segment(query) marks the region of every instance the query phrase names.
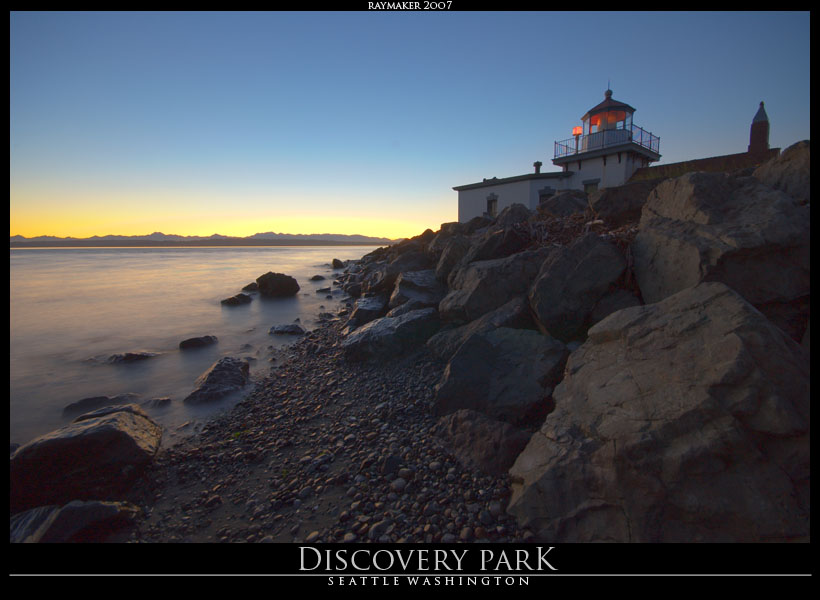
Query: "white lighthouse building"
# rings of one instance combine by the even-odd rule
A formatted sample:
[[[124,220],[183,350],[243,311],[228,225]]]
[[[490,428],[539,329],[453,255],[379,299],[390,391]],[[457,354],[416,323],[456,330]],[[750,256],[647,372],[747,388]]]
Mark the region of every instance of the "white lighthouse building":
[[[551,196],[558,191],[574,189],[590,192],[600,189],[623,185],[636,170],[660,159],[659,138],[633,123],[633,115],[636,109],[612,98],[612,91],[607,89],[604,101],[592,108],[581,118],[583,124],[573,128],[573,138],[555,142],[553,162],[561,171],[540,173],[541,162],[534,162],[534,173],[510,177],[486,179],[481,182],[454,187],[458,194],[458,218],[461,223],[483,214],[494,216],[506,207],[516,203],[522,204],[534,211],[542,200]]]

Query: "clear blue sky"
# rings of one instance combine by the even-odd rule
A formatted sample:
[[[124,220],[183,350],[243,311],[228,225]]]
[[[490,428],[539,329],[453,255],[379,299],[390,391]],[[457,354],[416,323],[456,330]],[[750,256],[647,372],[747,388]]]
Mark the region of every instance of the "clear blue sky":
[[[750,123],[762,99],[771,122],[770,145],[783,148],[810,135],[810,13],[691,13],[410,12],[274,13],[12,13],[10,17],[10,233],[29,236],[164,233],[246,235],[263,231],[411,236],[457,218],[455,185],[530,172],[535,159],[552,171],[553,141],[569,138],[583,113],[602,100],[609,79],[615,98],[636,107],[634,122],[660,137],[661,163],[746,151]]]

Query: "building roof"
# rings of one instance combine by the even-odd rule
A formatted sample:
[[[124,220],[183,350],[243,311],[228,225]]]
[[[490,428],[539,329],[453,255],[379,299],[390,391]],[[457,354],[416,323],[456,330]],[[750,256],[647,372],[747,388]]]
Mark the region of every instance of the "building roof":
[[[634,113],[636,109],[627,104],[617,101],[612,99],[612,90],[607,89],[605,93],[605,100],[591,109],[582,117],[582,121],[587,119],[593,115],[611,110],[622,110]]]
[[[503,178],[498,178],[486,179],[481,182],[454,187],[452,189],[456,191],[462,191],[470,189],[475,189],[485,187],[490,187],[503,184],[536,179],[559,179],[572,176],[572,172],[556,171],[557,172],[539,173],[531,173],[523,175]]]

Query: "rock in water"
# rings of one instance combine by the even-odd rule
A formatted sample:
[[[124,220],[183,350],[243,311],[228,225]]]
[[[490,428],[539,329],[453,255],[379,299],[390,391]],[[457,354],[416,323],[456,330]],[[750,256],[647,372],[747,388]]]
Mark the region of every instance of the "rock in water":
[[[269,330],[269,334],[276,335],[303,335],[307,332],[299,325],[295,323],[291,324],[287,324],[275,326]]]
[[[251,296],[241,293],[239,293],[234,296],[222,300],[221,304],[229,306],[236,306],[246,304],[251,302],[252,300]]]
[[[753,542],[809,539],[809,368],[807,352],[723,283],[702,283],[657,303],[617,311],[590,329],[587,341],[569,357],[564,378],[554,392],[555,408],[510,469],[513,485],[508,511],[542,538],[557,542]]]
[[[203,347],[217,343],[218,341],[217,337],[212,335],[189,338],[180,342],[178,347],[181,349],[190,349]]]
[[[11,512],[16,513],[30,508],[52,504],[63,504],[72,500],[105,499],[125,486],[153,459],[159,447],[163,429],[135,405],[111,408],[97,416],[89,416],[60,429],[37,438],[17,449],[10,458]]]
[[[335,257],[332,261],[332,268],[335,269],[342,269],[345,267],[345,263],[340,260],[336,258]]]
[[[249,376],[249,367],[247,362],[233,357],[223,357],[213,365],[197,379],[196,383],[198,387],[184,399],[185,403],[196,404],[218,400],[231,393],[240,389],[247,383]]]
[[[297,294],[300,288],[296,280],[291,276],[279,273],[268,272],[257,278],[258,290],[262,296],[271,297],[289,297]]]
[[[140,394],[129,393],[115,396],[101,396],[85,398],[66,406],[63,410],[63,416],[72,416],[81,414],[96,409],[107,406],[133,403],[138,400]]]

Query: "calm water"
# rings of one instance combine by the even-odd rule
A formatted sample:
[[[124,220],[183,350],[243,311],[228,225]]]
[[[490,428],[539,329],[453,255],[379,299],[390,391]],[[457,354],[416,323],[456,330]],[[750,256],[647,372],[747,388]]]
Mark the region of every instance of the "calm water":
[[[340,293],[329,299],[315,290],[332,285],[331,259],[359,259],[373,247],[225,247],[219,248],[150,248],[10,249],[10,442],[22,443],[70,422],[61,416],[64,406],[90,396],[138,393],[142,400],[170,396],[169,407],[145,410],[165,426],[164,443],[169,443],[192,430],[216,411],[227,409],[240,398],[236,397],[205,407],[189,407],[181,401],[193,389],[196,378],[222,356],[251,357],[251,378],[267,375],[272,364],[269,360],[277,348],[293,342],[293,338],[267,334],[272,325],[291,323],[298,318],[305,329],[313,329],[319,312],[334,312],[340,307]],[[262,299],[256,294],[251,304],[235,307],[222,307],[220,300],[238,293],[242,287],[267,271],[286,273],[296,278],[302,289],[296,297],[284,299]],[[106,359],[113,354],[138,351],[157,352],[159,356],[129,364],[107,364]],[[217,335],[219,343],[203,349],[180,351],[177,346],[182,339],[205,335]],[[326,277],[325,281],[308,281],[315,273]]]

